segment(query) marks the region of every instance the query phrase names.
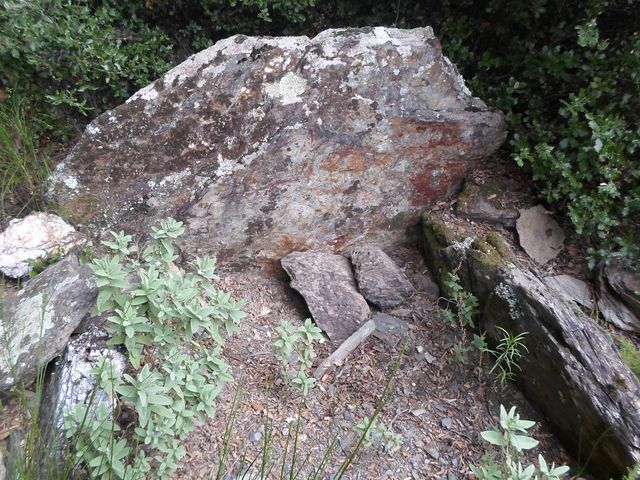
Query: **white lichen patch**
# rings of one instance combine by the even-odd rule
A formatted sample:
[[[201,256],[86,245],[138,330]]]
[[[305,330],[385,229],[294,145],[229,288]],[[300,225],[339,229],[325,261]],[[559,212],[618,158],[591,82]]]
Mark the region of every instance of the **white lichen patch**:
[[[93,122],[86,127],[85,132],[90,135],[94,135],[100,132],[101,131],[100,127],[96,125]]]
[[[56,166],[49,179],[48,194],[50,196],[54,196],[56,192],[56,187],[61,184],[65,186],[68,194],[73,194],[78,193],[79,183],[77,177],[67,171],[65,162],[63,161]]]
[[[191,170],[188,168],[182,171],[174,173],[165,177],[159,182],[159,186],[162,187],[166,185],[175,185],[182,182],[183,179],[191,175]]]
[[[451,246],[454,250],[458,252],[466,255],[466,253],[471,247],[474,241],[474,238],[470,237],[466,237],[460,242],[456,242],[454,241],[451,245]]]
[[[512,319],[517,319],[521,317],[522,311],[519,304],[516,296],[512,288],[504,283],[500,283],[495,287],[494,292],[496,295],[507,303],[509,310],[509,314]]]
[[[277,82],[269,83],[264,86],[265,93],[270,97],[281,101],[282,105],[297,103],[302,101],[301,95],[305,92],[307,84],[307,80],[290,71]]]

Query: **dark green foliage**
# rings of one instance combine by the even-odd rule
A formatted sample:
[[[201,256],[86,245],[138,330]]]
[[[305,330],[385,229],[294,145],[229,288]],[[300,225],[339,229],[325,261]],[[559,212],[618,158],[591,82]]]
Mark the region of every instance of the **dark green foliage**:
[[[0,84],[26,98],[40,113],[40,119],[44,126],[50,126],[59,132],[71,117],[68,113],[96,114],[123,101],[138,88],[147,84],[169,68],[173,59],[172,46],[167,36],[157,29],[151,28],[121,5],[117,7],[107,1],[97,6],[94,2],[65,0],[0,0]]]

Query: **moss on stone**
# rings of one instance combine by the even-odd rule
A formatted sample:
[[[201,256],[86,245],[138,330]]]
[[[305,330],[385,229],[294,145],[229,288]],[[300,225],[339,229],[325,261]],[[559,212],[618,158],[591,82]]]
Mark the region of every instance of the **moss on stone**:
[[[505,259],[511,258],[511,252],[509,248],[505,239],[498,232],[492,231],[485,236],[485,241],[490,245],[495,248],[498,253]]]
[[[480,192],[480,188],[475,184],[467,183],[461,193],[458,195],[457,200],[458,208],[467,209],[469,205],[469,202],[478,196]]]
[[[485,236],[485,239],[479,239],[475,240],[468,254],[471,259],[475,260],[475,264],[487,272],[492,272],[505,265],[505,259],[499,250],[487,241]]]
[[[621,336],[616,336],[617,341],[621,347],[620,352],[620,356],[622,360],[631,370],[635,374],[638,379],[640,379],[640,350],[638,350],[632,342]]]

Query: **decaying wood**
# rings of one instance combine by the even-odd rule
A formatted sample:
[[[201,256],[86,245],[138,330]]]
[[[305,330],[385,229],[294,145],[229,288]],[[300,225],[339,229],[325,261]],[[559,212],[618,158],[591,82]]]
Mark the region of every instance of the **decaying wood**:
[[[375,322],[372,320],[368,320],[355,332],[346,340],[328,357],[317,367],[314,373],[314,378],[319,379],[326,373],[330,372],[354,350],[368,338],[375,331]]]

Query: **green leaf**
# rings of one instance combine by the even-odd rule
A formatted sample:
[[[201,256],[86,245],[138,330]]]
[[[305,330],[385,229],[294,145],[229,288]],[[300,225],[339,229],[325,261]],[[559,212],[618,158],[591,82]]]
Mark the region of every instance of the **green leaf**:
[[[495,431],[484,431],[479,435],[485,440],[490,443],[494,445],[501,446],[506,446],[507,442],[503,435],[499,432]]]

